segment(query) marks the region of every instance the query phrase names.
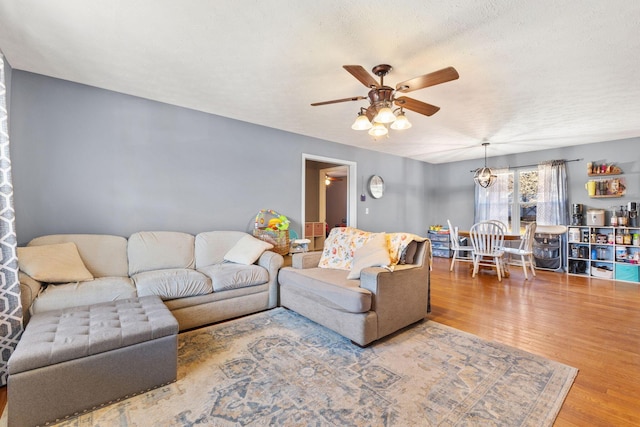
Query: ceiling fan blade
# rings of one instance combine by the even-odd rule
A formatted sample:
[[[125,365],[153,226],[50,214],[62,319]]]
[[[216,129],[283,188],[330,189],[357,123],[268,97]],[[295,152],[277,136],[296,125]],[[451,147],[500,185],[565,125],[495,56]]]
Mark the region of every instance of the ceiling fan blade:
[[[395,104],[400,107],[428,116],[435,114],[441,108],[436,106],[419,101],[412,98],[404,97],[395,98]]]
[[[358,65],[345,65],[342,67],[346,70],[367,87],[369,88],[374,87],[380,87],[379,83],[374,79],[372,75],[367,72],[362,66]]]
[[[340,99],[321,102],[313,103],[312,102],[311,106],[317,106],[331,104],[345,102],[351,101],[355,101],[367,99],[366,97],[361,96],[357,96],[355,97],[346,98]]]
[[[398,83],[396,86],[396,91],[405,93],[454,80],[459,78],[458,72],[452,67],[448,67],[443,69]]]

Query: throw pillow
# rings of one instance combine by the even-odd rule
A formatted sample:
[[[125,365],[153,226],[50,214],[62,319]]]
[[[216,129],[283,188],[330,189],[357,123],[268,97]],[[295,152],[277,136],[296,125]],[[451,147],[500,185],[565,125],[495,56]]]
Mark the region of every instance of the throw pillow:
[[[272,244],[265,242],[250,235],[244,235],[225,255],[223,260],[239,264],[250,265],[256,262],[260,257],[264,251],[274,248]]]
[[[414,262],[415,255],[417,250],[417,242],[414,240],[412,240],[403,251],[399,264],[413,264]]]
[[[389,254],[391,258],[391,264],[394,265],[398,264],[402,253],[412,241],[422,242],[428,239],[411,233],[388,233],[387,236],[388,242]]]
[[[17,248],[18,262],[20,270],[36,280],[48,283],[64,283],[93,280],[93,276],[86,268],[80,256],[75,243],[71,242],[57,244],[21,247]]]
[[[390,263],[391,260],[389,254],[385,233],[375,233],[360,248],[355,251],[353,258],[350,272],[347,277],[347,279],[359,279],[363,269],[369,267],[387,267]]]
[[[351,227],[335,227],[330,231],[329,235],[325,241],[322,254],[319,262],[318,267],[323,268],[327,268],[349,270],[352,255],[350,246],[352,235],[355,229]]]

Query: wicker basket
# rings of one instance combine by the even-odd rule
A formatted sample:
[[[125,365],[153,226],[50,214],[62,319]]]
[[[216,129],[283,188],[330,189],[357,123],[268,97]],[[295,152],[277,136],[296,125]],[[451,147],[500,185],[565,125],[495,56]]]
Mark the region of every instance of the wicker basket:
[[[274,246],[273,251],[281,255],[287,255],[289,252],[290,239],[288,230],[275,230],[268,228],[254,228],[254,236],[269,243],[270,243]]]

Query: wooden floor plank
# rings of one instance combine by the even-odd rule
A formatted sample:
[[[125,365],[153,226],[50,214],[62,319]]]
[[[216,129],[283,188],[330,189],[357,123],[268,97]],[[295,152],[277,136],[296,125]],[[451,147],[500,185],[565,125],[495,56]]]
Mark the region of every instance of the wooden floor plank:
[[[496,276],[487,272],[472,278],[467,264],[458,264],[453,272],[448,271],[449,263],[447,259],[435,258],[432,274],[432,312],[428,317],[433,320],[482,337],[519,348],[578,368],[579,372],[556,421],[555,426],[640,426],[640,285],[572,276],[561,273],[538,270],[535,279],[525,280],[521,269],[512,268],[510,277],[498,282]]]

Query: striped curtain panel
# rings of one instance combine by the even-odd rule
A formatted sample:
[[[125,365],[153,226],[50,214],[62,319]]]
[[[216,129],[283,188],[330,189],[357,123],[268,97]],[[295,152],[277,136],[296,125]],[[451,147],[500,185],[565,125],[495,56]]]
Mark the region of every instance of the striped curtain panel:
[[[0,248],[2,258],[0,272],[0,363],[0,385],[4,386],[7,382],[7,362],[18,342],[22,333],[22,311],[20,297],[20,288],[18,276],[18,265],[16,253],[17,240],[15,230],[13,199],[13,189],[11,175],[11,166],[9,150],[8,116],[6,94],[4,57],[0,51]]]

